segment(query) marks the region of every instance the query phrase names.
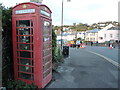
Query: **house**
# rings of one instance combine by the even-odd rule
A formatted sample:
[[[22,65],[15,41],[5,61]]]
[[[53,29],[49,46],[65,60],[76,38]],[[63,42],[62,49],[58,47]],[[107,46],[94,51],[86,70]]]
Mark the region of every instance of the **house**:
[[[103,43],[107,41],[113,41],[118,42],[120,39],[120,34],[119,36],[120,30],[118,30],[118,26],[115,26],[111,24],[109,24],[109,25],[99,31],[98,32],[98,43]]]
[[[60,44],[61,43],[61,39],[63,39],[62,40],[63,44],[76,38],[76,31],[70,30],[68,31],[66,31],[62,32],[62,38],[61,37],[61,34],[58,34],[57,37],[57,44]]]
[[[77,38],[81,38],[83,41],[85,38],[85,32],[83,30],[82,32],[78,32],[77,34]]]
[[[98,31],[100,31],[100,29],[92,29],[94,30],[90,30],[86,31],[85,36],[85,41],[89,41],[96,42],[98,41]]]

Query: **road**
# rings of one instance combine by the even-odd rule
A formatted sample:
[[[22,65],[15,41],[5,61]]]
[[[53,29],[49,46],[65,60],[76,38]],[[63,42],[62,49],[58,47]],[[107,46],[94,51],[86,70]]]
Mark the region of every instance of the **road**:
[[[104,55],[105,55],[105,57],[109,56],[110,53],[114,53],[107,58],[115,59],[112,61],[117,61],[116,54],[115,55],[116,51],[115,49],[110,50],[109,48],[101,47],[89,47],[82,49],[83,48],[78,49],[74,48],[70,48],[70,53],[69,57],[65,59],[65,61],[58,69],[58,73],[54,73],[53,76],[55,79],[56,80],[52,82],[46,87],[49,88],[118,88],[118,68],[114,65],[109,62],[102,57],[93,53],[91,53],[91,51],[97,53]]]
[[[100,54],[113,60],[117,62],[118,62],[118,48],[116,48],[110,49],[109,47],[105,47],[95,46],[87,46],[86,50],[87,48],[87,50],[95,52]]]

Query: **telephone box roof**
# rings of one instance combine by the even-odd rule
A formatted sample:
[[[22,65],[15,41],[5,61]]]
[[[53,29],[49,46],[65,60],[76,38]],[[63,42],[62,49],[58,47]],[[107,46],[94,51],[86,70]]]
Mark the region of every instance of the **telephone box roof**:
[[[21,3],[17,5],[12,8],[13,9],[20,5],[25,4],[31,4],[39,7],[40,6],[44,6],[48,8],[51,13],[52,11],[44,4],[33,2],[24,2],[26,3]]]

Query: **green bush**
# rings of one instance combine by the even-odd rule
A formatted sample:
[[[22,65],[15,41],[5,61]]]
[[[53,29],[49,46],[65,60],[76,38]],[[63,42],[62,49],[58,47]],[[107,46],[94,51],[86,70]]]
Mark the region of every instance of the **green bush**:
[[[15,90],[18,89],[22,89],[20,90],[24,89],[35,90],[39,87],[33,84],[35,83],[33,83],[29,85],[24,82],[20,80],[14,81],[15,80],[11,81],[8,82],[6,87],[9,89]]]
[[[55,29],[53,27],[52,34],[52,60],[53,66],[53,70],[57,70],[55,69],[57,68],[59,64],[63,62],[63,57],[61,48],[57,47],[56,39],[56,35],[54,31]]]
[[[12,14],[12,8],[6,8],[0,4],[0,7],[2,11],[2,30],[3,28],[2,35],[2,79],[3,83],[2,81],[3,86],[6,86],[6,82],[7,82],[11,79],[13,79],[13,74],[14,76],[13,72],[14,74],[13,69],[13,56],[12,58],[13,54],[12,41],[12,20],[11,22]]]
[[[54,29],[53,27],[52,34],[52,59],[53,63],[57,63],[62,61],[60,60],[63,60],[62,52],[60,48],[57,47],[56,39],[56,35],[54,31]]]

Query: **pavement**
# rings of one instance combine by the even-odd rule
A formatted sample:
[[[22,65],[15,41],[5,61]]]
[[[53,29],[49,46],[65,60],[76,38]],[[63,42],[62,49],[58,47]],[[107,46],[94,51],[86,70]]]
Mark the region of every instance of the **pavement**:
[[[114,65],[103,58],[99,56],[94,54],[87,51],[86,48],[80,48],[78,49],[74,48],[70,48],[70,55],[66,58],[65,59],[63,64],[58,67],[57,72],[58,73],[53,73],[53,77],[55,78],[55,81],[53,81],[45,88],[118,88],[118,68]]]

